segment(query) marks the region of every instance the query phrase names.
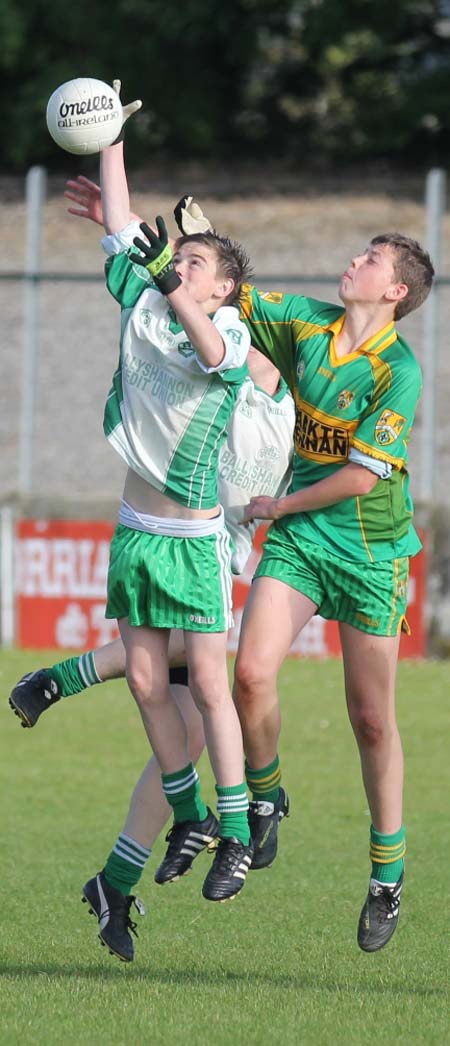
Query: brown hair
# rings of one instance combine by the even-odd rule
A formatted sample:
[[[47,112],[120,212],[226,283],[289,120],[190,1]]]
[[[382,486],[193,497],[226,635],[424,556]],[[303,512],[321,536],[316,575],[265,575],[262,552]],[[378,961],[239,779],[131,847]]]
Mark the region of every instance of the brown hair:
[[[226,300],[225,304],[233,304],[239,301],[243,283],[247,281],[252,275],[251,263],[249,257],[241,244],[227,237],[219,236],[214,230],[206,232],[180,236],[176,241],[174,248],[176,250],[185,243],[195,242],[200,243],[213,250],[217,257],[217,264],[222,276],[234,280],[234,289]]]
[[[387,245],[392,248],[394,255],[394,273],[396,281],[407,284],[408,290],[407,296],[396,304],[394,318],[398,320],[419,307],[426,299],[430,291],[435,273],[429,253],[415,240],[396,232],[378,235],[371,240],[371,245]]]

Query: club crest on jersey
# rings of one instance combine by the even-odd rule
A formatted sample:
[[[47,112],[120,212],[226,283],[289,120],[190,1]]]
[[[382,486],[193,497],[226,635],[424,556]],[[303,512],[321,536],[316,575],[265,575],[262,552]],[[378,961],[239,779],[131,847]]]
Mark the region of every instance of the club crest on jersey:
[[[141,323],[144,328],[148,328],[150,326],[152,314],[152,310],[143,308],[139,310],[139,315]]]
[[[243,336],[241,331],[233,328],[227,328],[225,332],[229,337],[232,342],[237,345],[241,345],[242,337]]]
[[[398,438],[402,431],[406,421],[404,417],[393,411],[387,409],[382,412],[375,425],[375,440],[381,446],[385,446],[394,443]]]
[[[173,334],[168,330],[159,331],[159,338],[161,346],[168,348],[174,347],[175,343],[175,338]]]
[[[280,452],[278,448],[272,445],[273,446],[267,446],[259,450],[256,456],[256,460],[259,464],[264,462],[270,464],[274,463],[278,461],[280,457]]]
[[[338,409],[343,410],[349,407],[352,402],[354,398],[354,393],[348,390],[344,390],[340,392],[337,401],[337,405]]]
[[[259,292],[259,299],[276,304],[280,304],[283,299],[283,293],[277,292],[271,291],[273,292]]]

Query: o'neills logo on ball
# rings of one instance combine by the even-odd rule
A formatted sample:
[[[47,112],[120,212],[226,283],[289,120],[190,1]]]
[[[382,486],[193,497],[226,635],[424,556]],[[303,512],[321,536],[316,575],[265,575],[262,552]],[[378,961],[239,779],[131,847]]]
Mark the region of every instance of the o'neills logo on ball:
[[[70,102],[61,102],[57,123],[59,128],[67,128],[89,126],[116,121],[119,115],[114,106],[114,100],[104,95],[96,95],[84,101]]]
[[[113,109],[114,103],[113,98],[102,95],[96,95],[84,101],[68,102],[61,102],[59,109],[59,115],[63,118],[70,116],[80,116],[89,113]]]
[[[58,122],[58,128],[66,128],[88,126],[116,121],[119,115],[117,111],[114,107],[114,100],[104,95],[97,95],[84,101],[72,102],[61,102],[59,109]]]

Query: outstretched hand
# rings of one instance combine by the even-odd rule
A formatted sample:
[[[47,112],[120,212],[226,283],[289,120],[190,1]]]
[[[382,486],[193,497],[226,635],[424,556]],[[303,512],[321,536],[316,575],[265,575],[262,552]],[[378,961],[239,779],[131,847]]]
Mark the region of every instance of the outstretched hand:
[[[146,238],[145,242],[139,237],[134,237],[133,244],[143,253],[139,254],[129,254],[130,261],[146,268],[152,276],[155,283],[163,294],[169,294],[179,286],[181,281],[175,270],[171,246],[168,241],[168,236],[164,219],[160,216],[156,216],[156,223],[157,233],[144,222],[140,223],[140,228]]]
[[[174,215],[176,223],[180,231],[184,235],[214,231],[210,221],[203,213],[200,207],[191,195],[184,195],[178,202],[174,209]]]
[[[142,100],[137,99],[122,107],[123,116],[122,125],[119,133],[113,144],[116,144],[124,139],[124,127],[127,120],[136,112],[142,108]],[[120,99],[121,85],[121,79],[114,79],[112,85],[114,90]]]
[[[76,180],[69,180],[65,183],[67,187],[63,195],[68,199],[76,203],[77,207],[68,207],[68,212],[74,215],[89,219],[103,226],[103,213],[102,208],[101,187],[82,175],[78,175]]]

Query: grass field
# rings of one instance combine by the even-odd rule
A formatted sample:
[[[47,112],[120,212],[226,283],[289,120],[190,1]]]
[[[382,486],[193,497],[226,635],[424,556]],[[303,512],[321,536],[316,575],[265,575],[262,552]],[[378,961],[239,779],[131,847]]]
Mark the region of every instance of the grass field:
[[[292,815],[280,828],[280,854],[272,869],[250,874],[243,894],[231,905],[214,905],[201,899],[201,886],[210,858],[202,854],[189,876],[172,886],[156,887],[152,876],[165,845],[159,841],[138,890],[147,907],[147,917],[139,922],[135,963],[123,965],[99,945],[95,921],[80,902],[82,884],[103,865],[124,819],[129,792],[148,755],[139,716],[123,683],[108,684],[60,703],[31,731],[22,730],[7,706],[8,691],[23,671],[56,661],[54,654],[0,652],[3,822],[2,865],[2,972],[0,992],[0,1044],[111,1044],[171,1046],[298,1044],[450,1044],[449,967],[449,856],[450,736],[449,669],[447,663],[400,663],[398,707],[406,758],[407,877],[398,931],[385,951],[367,956],[356,946],[356,923],[367,890],[369,817],[362,789],[356,747],[345,715],[340,662],[291,661],[284,666],[281,678],[284,719],[280,750],[285,784],[291,796]],[[208,764],[202,760],[204,789],[211,802],[213,794]]]

